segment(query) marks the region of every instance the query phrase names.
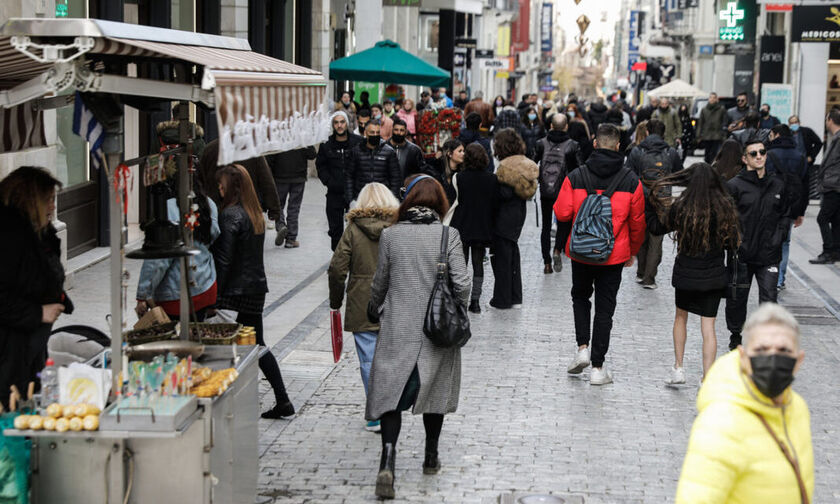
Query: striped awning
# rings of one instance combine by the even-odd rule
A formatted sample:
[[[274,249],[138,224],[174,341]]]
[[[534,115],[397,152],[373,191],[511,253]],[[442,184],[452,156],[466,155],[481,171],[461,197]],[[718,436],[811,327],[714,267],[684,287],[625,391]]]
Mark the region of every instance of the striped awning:
[[[0,108],[0,153],[14,152],[37,147],[47,146],[43,120],[43,112],[35,109],[31,101],[20,105],[8,108]]]

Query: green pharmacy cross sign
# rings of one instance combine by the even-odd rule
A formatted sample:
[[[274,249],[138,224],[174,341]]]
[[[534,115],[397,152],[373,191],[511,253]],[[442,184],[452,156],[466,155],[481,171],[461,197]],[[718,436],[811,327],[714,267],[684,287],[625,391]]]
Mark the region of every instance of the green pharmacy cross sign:
[[[744,40],[745,36],[745,30],[743,25],[738,22],[743,21],[745,17],[745,10],[737,8],[737,2],[728,2],[726,9],[719,11],[719,19],[725,21],[726,26],[719,28],[719,39],[730,41]]]

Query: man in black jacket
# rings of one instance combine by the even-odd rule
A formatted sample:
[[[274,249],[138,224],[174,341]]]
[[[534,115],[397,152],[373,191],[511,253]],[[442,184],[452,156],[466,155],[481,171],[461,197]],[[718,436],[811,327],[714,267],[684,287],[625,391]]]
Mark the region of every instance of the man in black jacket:
[[[400,175],[402,182],[409,176],[423,171],[424,165],[424,160],[420,147],[406,139],[407,131],[407,125],[403,120],[395,116],[393,119],[393,126],[392,135],[387,143],[395,150],[400,168]]]
[[[675,172],[683,168],[680,156],[675,149],[667,144],[663,137],[665,130],[665,124],[657,119],[649,119],[648,124],[648,137],[630,151],[624,166],[631,170],[643,181],[646,193],[648,187],[658,179]],[[662,256],[662,250],[663,236],[650,233],[646,231],[646,236],[638,255],[636,282],[641,284],[644,289],[657,289],[655,279]]]
[[[766,170],[768,174],[779,176],[785,183],[787,195],[789,196],[790,213],[789,220],[793,222],[789,225],[787,238],[782,245],[782,256],[779,268],[779,278],[777,284],[777,290],[785,289],[785,278],[789,254],[790,239],[793,227],[798,227],[802,224],[809,200],[808,170],[806,158],[797,150],[789,126],[782,124],[778,124],[772,128],[769,137],[770,141],[767,155]]]
[[[300,244],[296,239],[298,234],[300,210],[308,173],[308,160],[316,159],[316,152],[314,146],[282,152],[267,157],[274,178],[280,203],[280,208],[276,223],[277,234],[275,240],[276,247],[282,245],[285,236],[285,248],[297,248]],[[288,199],[287,218],[283,215]]]
[[[358,145],[364,142],[363,138],[349,131],[349,119],[343,111],[338,111],[332,117],[333,134],[320,146],[316,160],[316,166],[319,179],[327,187],[326,202],[326,211],[332,251],[335,249],[343,233],[344,212],[346,208],[344,192],[346,187],[345,173],[352,160],[352,151]]]
[[[345,200],[347,207],[356,198],[363,187],[370,182],[379,182],[385,184],[397,196],[402,182],[400,168],[396,153],[393,148],[386,143],[381,141],[380,134],[380,125],[378,121],[372,120],[367,123],[365,131],[365,142],[356,146],[353,151],[353,158],[345,177]]]
[[[840,144],[840,110],[833,108],[826,117],[825,123],[827,132],[830,137],[821,165],[817,174],[817,183],[821,198],[820,210],[817,219],[820,228],[823,245],[823,252],[816,258],[808,261],[813,264],[829,264],[840,260]]]
[[[809,169],[813,164],[815,158],[822,148],[823,143],[819,136],[811,128],[801,125],[798,116],[794,115],[788,119],[788,124],[792,133],[792,137],[796,145],[798,151],[806,157]]]
[[[779,265],[782,254],[782,245],[788,233],[789,200],[782,178],[767,174],[765,168],[767,153],[764,143],[756,138],[747,141],[742,161],[747,168],[727,182],[727,187],[734,200],[738,212],[742,238],[736,263],[733,263],[735,290],[728,293],[726,304],[726,323],[731,334],[729,347],[731,351],[741,344],[741,332],[746,316],[749,293],[753,277],[755,277],[759,290],[759,302],[776,302]]]

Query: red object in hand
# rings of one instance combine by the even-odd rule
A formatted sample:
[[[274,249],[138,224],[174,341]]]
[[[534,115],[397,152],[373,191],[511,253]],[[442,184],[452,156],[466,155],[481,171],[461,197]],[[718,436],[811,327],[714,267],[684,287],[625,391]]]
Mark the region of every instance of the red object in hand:
[[[641,61],[643,62],[634,62],[631,68],[631,71],[646,71],[647,69],[647,62]]]
[[[343,343],[343,332],[341,318],[341,314],[339,310],[331,310],[330,314],[331,330],[331,339],[334,362],[338,362],[342,353]]]

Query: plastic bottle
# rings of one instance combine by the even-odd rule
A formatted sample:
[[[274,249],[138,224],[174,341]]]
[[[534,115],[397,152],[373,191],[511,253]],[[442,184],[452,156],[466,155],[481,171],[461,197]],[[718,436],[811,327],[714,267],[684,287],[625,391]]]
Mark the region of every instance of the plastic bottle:
[[[55,403],[59,403],[58,371],[52,358],[48,358],[44,369],[40,372],[41,386],[42,404],[46,406]]]

